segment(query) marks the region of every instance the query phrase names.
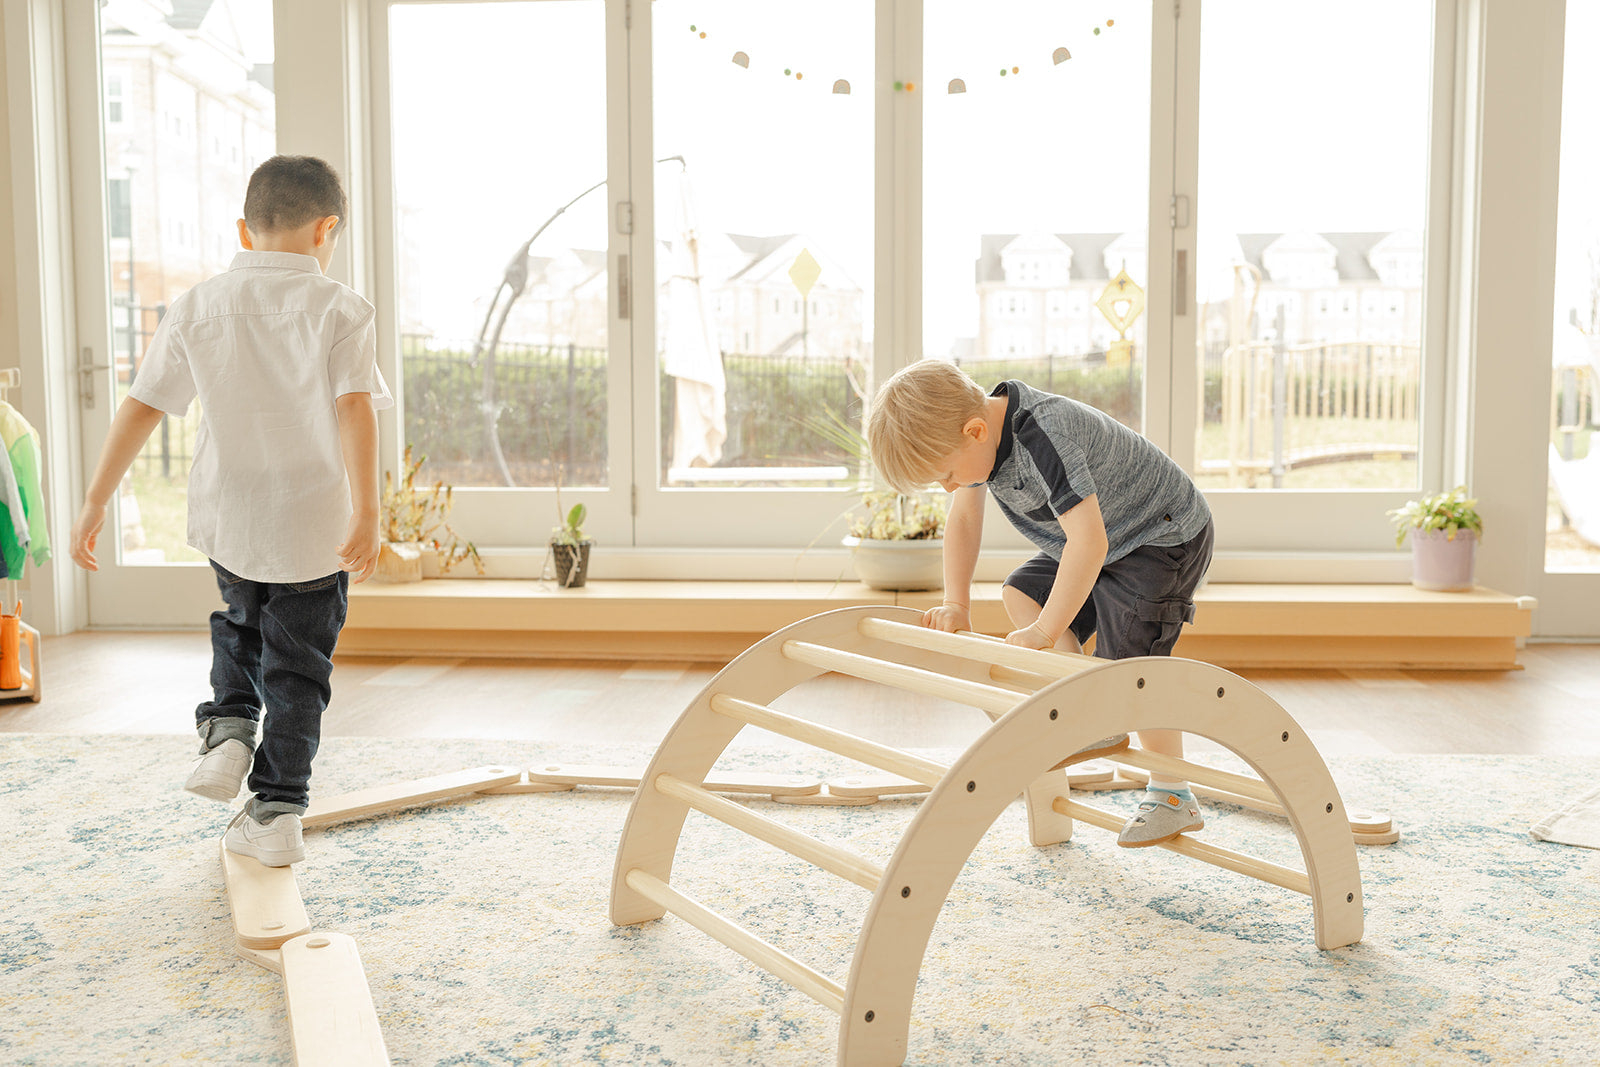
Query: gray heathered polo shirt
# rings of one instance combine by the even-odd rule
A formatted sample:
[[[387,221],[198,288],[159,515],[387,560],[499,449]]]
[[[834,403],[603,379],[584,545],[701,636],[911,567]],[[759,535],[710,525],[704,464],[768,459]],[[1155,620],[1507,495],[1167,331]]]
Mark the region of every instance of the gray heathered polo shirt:
[[[1097,495],[1108,538],[1107,564],[1144,545],[1177,546],[1198,535],[1212,515],[1203,495],[1180,467],[1149,440],[1094,407],[1014,381],[1001,382],[990,394],[1007,396],[1007,414],[987,485],[1005,515],[1020,532],[1046,553],[1059,559],[1066,540],[1058,518],[1091,495]]]

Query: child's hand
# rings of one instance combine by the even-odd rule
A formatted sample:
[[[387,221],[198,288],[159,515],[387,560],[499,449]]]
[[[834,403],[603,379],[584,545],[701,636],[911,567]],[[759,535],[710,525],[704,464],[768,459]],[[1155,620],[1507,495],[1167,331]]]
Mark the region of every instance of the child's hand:
[[[1055,643],[1036,623],[1024,628],[1013,631],[1006,636],[1005,643],[1030,649],[1037,649],[1048,650],[1054,648]]]
[[[961,605],[947,602],[941,606],[925,611],[920,621],[922,626],[946,632],[966,631],[971,629],[970,609]]]
[[[94,505],[86,501],[72,527],[69,556],[76,564],[89,571],[98,571],[98,565],[94,553],[95,545],[106,515],[105,505]]]
[[[367,579],[375,569],[380,549],[377,516],[366,517],[358,514],[351,517],[344,541],[335,549],[339,556],[342,569],[353,574],[352,582],[359,583]]]

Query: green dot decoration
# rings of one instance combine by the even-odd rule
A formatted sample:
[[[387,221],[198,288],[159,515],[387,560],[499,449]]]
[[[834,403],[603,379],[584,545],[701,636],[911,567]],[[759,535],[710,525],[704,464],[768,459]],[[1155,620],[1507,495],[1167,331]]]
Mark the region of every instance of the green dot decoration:
[[[999,72],[1000,76],[1003,77],[1007,76],[1008,72],[1006,68],[1001,68]]]
[[[691,24],[689,28],[691,32],[696,32],[697,28],[696,24]]]
[[[1099,27],[1095,27],[1093,30],[1094,35],[1100,35],[1101,31]]]

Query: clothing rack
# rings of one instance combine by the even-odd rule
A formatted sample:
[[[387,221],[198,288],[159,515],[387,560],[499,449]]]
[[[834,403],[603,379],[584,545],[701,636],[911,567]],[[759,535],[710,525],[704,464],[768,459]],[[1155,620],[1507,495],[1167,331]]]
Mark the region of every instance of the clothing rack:
[[[24,699],[39,703],[41,696],[40,633],[18,617],[18,656],[22,662],[18,664],[21,683],[19,688],[0,688],[0,703]],[[20,582],[8,576],[0,593],[0,613],[20,616],[21,606]],[[21,373],[19,368],[0,368],[0,402],[9,402],[9,390],[21,387]],[[0,647],[0,663],[2,663],[6,649]],[[7,673],[0,669],[0,677]]]

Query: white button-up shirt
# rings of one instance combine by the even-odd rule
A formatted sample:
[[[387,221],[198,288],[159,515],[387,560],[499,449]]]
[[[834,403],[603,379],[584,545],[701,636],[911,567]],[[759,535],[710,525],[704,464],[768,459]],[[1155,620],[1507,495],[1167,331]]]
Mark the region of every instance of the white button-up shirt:
[[[316,258],[288,252],[239,251],[227,272],[200,283],[172,303],[138,369],[129,397],[181,418],[197,396],[202,410],[188,489],[188,543],[234,574],[263,583],[305,582],[340,570],[336,547],[344,538],[352,508],[339,434],[335,398],[348,393],[369,393],[376,410],[394,405],[377,363],[374,307],[348,287],[323,275]]]

